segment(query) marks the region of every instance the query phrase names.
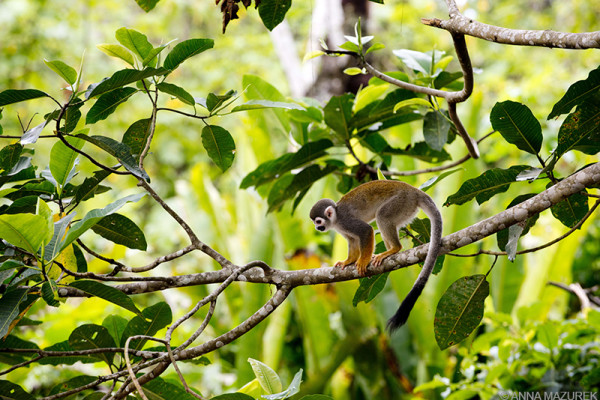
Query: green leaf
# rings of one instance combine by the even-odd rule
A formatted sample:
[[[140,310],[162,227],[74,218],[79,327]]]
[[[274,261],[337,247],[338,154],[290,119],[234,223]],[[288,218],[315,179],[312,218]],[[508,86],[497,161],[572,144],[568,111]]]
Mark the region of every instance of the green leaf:
[[[35,400],[35,397],[30,394],[24,390],[20,386],[9,381],[4,380],[0,380],[0,393],[2,393],[2,400]]]
[[[121,338],[126,327],[128,322],[124,317],[117,315],[109,315],[103,320],[102,324],[108,331],[114,340],[115,344],[121,344]]]
[[[50,392],[49,395],[53,396],[54,395],[84,386],[97,380],[99,378],[92,376],[84,375],[80,375],[72,378],[64,382],[62,382],[54,386]]]
[[[235,144],[233,139],[229,132],[220,126],[212,125],[207,125],[202,130],[202,143],[209,156],[218,167],[224,172],[232,165],[235,152]]]
[[[497,233],[497,240],[498,246],[500,250],[504,251],[509,240],[509,233],[508,228],[502,230]],[[532,226],[536,223],[539,217],[539,214],[536,214],[531,217],[527,219],[525,227],[519,236],[521,237],[527,234]],[[506,209],[508,209],[536,195],[536,193],[531,193],[518,196],[510,202]]]
[[[207,109],[211,113],[216,110],[220,107],[228,100],[234,96],[237,92],[231,90],[223,95],[217,95],[213,93],[209,93],[206,99],[206,103],[205,105]]]
[[[153,46],[149,42],[145,35],[133,29],[122,27],[116,31],[115,36],[117,40],[122,45],[133,53],[138,57],[140,61],[144,60],[149,53],[153,50]]]
[[[115,111],[117,107],[128,100],[131,96],[137,92],[137,89],[129,87],[115,89],[100,96],[88,112],[86,116],[86,124],[92,124],[105,119]]]
[[[101,148],[114,157],[118,159],[121,164],[130,172],[134,175],[147,181],[150,180],[148,175],[144,170],[140,168],[138,164],[132,155],[128,146],[113,139],[108,137],[95,135],[89,136],[80,134],[76,136],[81,138]]]
[[[41,289],[41,295],[44,301],[50,306],[57,307],[61,304],[58,300],[58,288],[55,281],[51,280],[43,283]]]
[[[195,100],[192,95],[182,88],[176,85],[164,82],[161,82],[156,86],[158,90],[162,92],[170,95],[175,97],[184,103],[190,105],[195,106]]]
[[[49,97],[49,95],[39,90],[33,89],[15,90],[17,89],[8,89],[0,92],[0,107],[11,104],[42,97]]]
[[[44,251],[44,258],[48,261],[53,260],[60,252],[61,242],[68,227],[71,221],[74,218],[75,214],[74,212],[63,217],[58,221],[53,224],[53,236],[48,240],[43,242],[46,243]]]
[[[98,359],[87,356],[52,356],[50,357],[46,357],[38,361],[39,364],[44,365],[55,365],[53,366],[64,364],[71,365],[77,362],[86,363],[94,363],[98,362]],[[46,351],[71,352],[75,350],[69,345],[68,339],[64,341],[54,344],[43,349]]]
[[[143,232],[135,223],[125,216],[117,213],[106,216],[103,218],[91,228],[94,232],[106,239],[118,244],[123,245],[131,249],[146,250],[147,246],[144,234]]]
[[[456,193],[448,197],[444,205],[447,206],[453,204],[460,205],[475,198],[480,205],[495,195],[507,191],[510,185],[517,180],[516,178],[520,172],[529,168],[529,166],[521,165],[519,166],[514,166],[508,169],[503,169],[495,168],[487,171],[478,177],[465,181]]]
[[[433,65],[441,59],[446,52],[435,50],[432,58],[432,52],[426,52],[426,53],[405,49],[400,49],[398,50],[393,50],[393,54],[397,56],[408,68],[422,73],[426,76],[430,76],[433,72]]]
[[[393,109],[393,113],[395,113],[399,110],[403,108],[406,108],[415,106],[428,107],[426,108],[432,109],[433,107],[431,103],[425,99],[417,97],[413,98],[412,98],[398,102],[394,107]],[[439,113],[431,112],[426,115],[426,116],[433,113],[437,114]]]
[[[482,320],[484,308],[484,300],[489,294],[489,284],[486,279],[486,275],[474,275],[461,278],[454,282],[442,296],[437,306],[434,323],[435,338],[440,349],[443,350],[462,341],[469,336]]]
[[[380,50],[385,48],[385,45],[381,43],[374,43],[374,44],[370,46],[367,50],[365,54],[368,54],[372,52]],[[384,0],[380,0],[382,1]]]
[[[19,162],[23,150],[23,146],[18,143],[16,143],[3,147],[0,151],[0,175],[4,175],[11,171],[14,166]]]
[[[166,381],[160,378],[156,378],[143,385],[142,389],[147,397],[148,398],[154,400],[171,400],[175,399],[180,400],[197,400],[197,398],[187,392],[184,387],[177,383],[179,381]]]
[[[88,212],[82,220],[72,225],[61,245],[60,251],[64,250],[69,245],[104,217],[115,212],[128,202],[136,202],[145,194],[135,194],[120,199],[108,205],[102,209],[96,209]]]
[[[363,74],[366,74],[366,70],[355,67],[352,67],[344,69],[343,73],[347,75],[352,76]]]
[[[405,155],[424,161],[431,163],[438,163],[442,161],[450,160],[450,155],[445,150],[439,151],[435,151],[424,142],[418,142],[413,145],[409,145],[404,149],[393,148],[388,146],[381,150],[381,155]],[[366,141],[370,140],[368,136],[365,140]]]
[[[437,151],[441,151],[448,140],[448,135],[451,125],[448,119],[439,111],[431,111],[425,115],[423,123],[423,135],[428,146]]]
[[[227,393],[214,397],[212,397],[211,400],[254,400],[254,397],[248,395],[243,393]]]
[[[244,103],[233,108],[230,112],[235,112],[253,110],[269,108],[279,108],[293,110],[300,110],[305,111],[304,107],[294,103],[287,102],[283,102],[264,100],[260,100],[250,100]]]
[[[48,236],[48,227],[46,219],[40,215],[24,214],[0,215],[0,237],[15,246],[23,249],[32,254],[36,255],[45,238]]]
[[[133,67],[135,62],[132,54],[124,47],[120,45],[114,44],[98,44],[96,47],[103,52],[108,55],[112,57],[118,58],[124,61]]]
[[[257,187],[268,182],[285,173],[301,166],[311,161],[328,154],[324,151],[334,145],[329,139],[320,139],[320,140],[308,143],[303,146],[295,153],[288,153],[274,160],[268,161],[260,165],[243,179],[239,187],[243,189],[254,186]]]
[[[53,146],[50,153],[50,162],[49,166],[51,174],[58,184],[59,195],[65,186],[72,178],[75,172],[74,167],[79,154],[65,145],[62,141],[58,141]],[[82,139],[74,137],[66,137],[65,139],[74,147],[80,150],[85,142]]]
[[[360,302],[363,301],[367,303],[373,300],[384,288],[388,278],[389,272],[383,274],[359,279],[359,287],[355,293],[353,300],[353,306],[357,307]]]
[[[95,171],[93,176],[85,178],[84,182],[80,185],[78,187],[75,193],[75,202],[78,203],[86,200],[92,198],[95,194],[101,190],[100,183],[107,177],[111,174],[109,171],[103,170]]]
[[[169,53],[164,60],[163,67],[171,71],[175,69],[183,62],[189,58],[201,53],[213,47],[215,42],[211,39],[195,38],[197,39],[189,39],[177,44]]]
[[[261,0],[258,9],[259,15],[263,23],[268,30],[271,31],[279,24],[284,20],[286,14],[291,6],[291,0]]]
[[[26,303],[28,296],[28,288],[17,288],[15,289],[10,289],[5,292],[0,299],[0,338],[5,337],[10,332],[12,323],[19,315],[21,311],[20,305]]]
[[[151,119],[149,118],[147,119],[142,119],[135,122],[131,125],[129,127],[123,136],[122,141],[123,144],[129,147],[131,153],[134,157],[138,161],[141,154],[146,145],[148,139],[150,135],[150,129]]]
[[[156,65],[158,60],[157,57],[161,52],[171,44],[174,40],[172,40],[167,43],[156,48],[153,48],[144,59],[142,63],[144,67],[148,65],[152,66]]]
[[[49,61],[44,59],[44,63],[53,71],[67,82],[71,87],[77,80],[77,71],[63,62],[59,60]]]
[[[582,104],[587,98],[597,93],[600,88],[600,67],[591,71],[585,80],[578,81],[571,85],[565,94],[554,106],[547,118],[548,120],[556,117],[562,114],[569,113],[574,106]]]
[[[160,0],[136,0],[136,2],[139,6],[141,8],[146,12],[148,12],[152,10]]]
[[[92,324],[85,324],[78,327],[72,331],[69,337],[69,345],[75,350],[82,350],[99,349],[116,347],[116,345],[108,330],[103,326]],[[114,356],[113,352],[92,354],[92,357],[100,359],[110,366],[113,362]]]
[[[591,155],[595,154],[600,151],[600,95],[595,95],[590,97],[579,106],[574,113],[569,114],[561,126],[558,135],[558,145],[554,155],[558,158],[570,150],[576,150]]]
[[[335,400],[334,398],[327,395],[319,394],[314,394],[310,395],[307,395],[302,397],[300,400]],[[383,0],[371,0],[371,1],[384,3],[383,2]]]
[[[519,149],[532,154],[538,154],[541,148],[543,138],[540,124],[527,106],[516,102],[507,101],[496,103],[490,114],[490,120],[493,128],[501,134],[507,142],[516,145]]]
[[[445,172],[437,176],[431,178],[419,186],[419,189],[426,192],[428,190],[435,185],[448,176],[462,170],[461,168],[456,168],[456,169],[448,171]]]
[[[138,315],[142,315],[139,309],[135,305],[135,304],[131,298],[119,290],[113,287],[105,285],[99,282],[90,280],[77,280],[68,285],[78,289],[85,293],[105,300],[132,312]]]
[[[155,76],[160,76],[165,74],[169,71],[164,68],[155,69],[155,68],[148,67],[143,70],[130,69],[126,69],[115,72],[110,78],[104,80],[95,86],[86,94],[86,98],[91,98],[113,90],[150,77]]]
[[[79,110],[84,104],[81,99],[77,98],[70,104],[65,113],[65,117],[64,130],[65,133],[69,133],[75,130],[80,119],[82,114]]]
[[[161,329],[169,325],[172,321],[172,311],[166,302],[160,302],[143,310],[141,316],[139,315],[131,319],[128,323],[121,337],[120,345],[124,346],[126,341],[130,336],[139,335],[144,335],[151,336],[155,334]],[[130,341],[130,349],[142,349],[147,340],[138,339]]]
[[[264,391],[268,394],[272,394],[281,392],[283,387],[281,381],[279,377],[275,371],[265,364],[255,359],[249,358],[248,361],[251,365],[253,371],[260,384]]]
[[[551,214],[564,225],[572,229],[576,224],[580,222],[589,210],[587,191],[584,189],[582,192],[576,193],[558,203],[551,206]]]
[[[350,121],[352,117],[352,110],[354,95],[350,94],[345,94],[340,96],[333,96],[324,108],[324,117],[325,123],[343,138],[345,139],[349,139],[352,133],[350,125]]]

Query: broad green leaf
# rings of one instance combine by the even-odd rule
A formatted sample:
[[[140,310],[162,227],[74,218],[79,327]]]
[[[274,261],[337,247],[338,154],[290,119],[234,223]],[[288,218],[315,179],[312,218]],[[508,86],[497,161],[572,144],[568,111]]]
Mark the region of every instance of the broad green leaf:
[[[154,66],[156,65],[158,60],[157,56],[175,40],[172,40],[167,43],[151,50],[145,58],[142,63],[143,67],[150,65],[150,66]]]
[[[600,88],[600,67],[591,71],[585,80],[578,81],[571,85],[565,94],[554,106],[550,114],[548,115],[547,119],[552,119],[562,114],[569,113],[574,106],[582,104],[587,98],[597,93]]]
[[[151,336],[155,334],[161,329],[169,325],[172,321],[172,311],[166,302],[160,302],[143,310],[141,315],[136,316],[129,321],[121,337],[121,341],[120,345],[124,346],[126,341],[130,336],[139,335],[146,335]],[[130,341],[130,349],[142,349],[147,340],[142,340],[138,339]]]
[[[14,335],[10,334],[4,338],[0,338],[0,348],[21,349],[33,349],[38,350],[39,346],[33,342],[24,340]],[[29,359],[33,353],[24,353],[20,354],[16,353],[15,354],[3,353],[0,358],[4,364],[12,365],[23,362]],[[28,319],[23,317],[16,326],[39,326],[42,321],[33,321]],[[24,321],[28,320],[28,322]]]
[[[581,192],[572,195],[558,203],[551,206],[551,214],[564,225],[572,229],[581,220],[589,210],[588,198],[586,189]]]
[[[35,397],[27,392],[20,386],[16,384],[6,380],[0,380],[0,393],[2,393],[2,400],[35,400]]]
[[[279,377],[275,371],[265,364],[255,359],[249,358],[248,361],[251,365],[252,369],[260,384],[264,391],[268,394],[272,394],[281,392],[283,387],[281,381]]]
[[[502,230],[497,233],[497,240],[498,246],[500,250],[504,251],[509,240],[509,233],[508,228]],[[518,196],[510,202],[506,209],[508,209],[536,195],[536,193],[531,193]],[[520,237],[528,233],[530,229],[537,221],[539,217],[539,214],[536,214],[526,220],[526,225],[520,234]]]
[[[317,50],[318,51],[312,51],[305,54],[303,58],[303,62],[305,62],[312,59],[326,54],[325,52]]]
[[[92,124],[105,119],[115,111],[117,107],[128,100],[131,96],[137,92],[137,89],[130,87],[121,87],[101,95],[88,112],[86,116],[86,124]]]
[[[216,111],[220,107],[228,100],[235,96],[237,92],[231,90],[223,95],[217,95],[213,93],[209,93],[206,99],[206,106],[207,110],[211,112]]]
[[[55,281],[50,280],[43,283],[41,287],[41,295],[43,299],[49,306],[57,307],[61,304],[58,300],[58,288]]]
[[[148,12],[152,10],[160,0],[136,0],[136,2],[139,6],[141,8],[146,12]]]
[[[393,54],[397,56],[408,68],[422,73],[427,76],[433,75],[433,65],[439,61],[444,56],[445,52],[435,50],[432,58],[432,52],[426,52],[426,53],[405,49],[398,50],[393,50]]]
[[[253,186],[257,187],[265,183],[286,172],[290,171],[327,154],[325,150],[333,146],[333,143],[328,139],[320,139],[320,140],[308,143],[303,146],[295,153],[288,153],[274,160],[268,161],[260,165],[243,179],[239,187],[243,189]]]
[[[65,117],[64,130],[65,133],[70,133],[75,130],[80,119],[82,115],[80,109],[84,104],[81,99],[77,98],[70,104],[65,113]]]
[[[402,89],[398,89],[389,93],[380,101],[375,100],[362,107],[356,107],[357,110],[350,122],[351,128],[357,130],[360,135],[368,135],[376,131],[381,131],[397,125],[413,121],[422,118],[421,114],[415,112],[410,108],[399,109],[394,113],[394,109],[398,103],[407,104],[402,102],[409,100],[415,99],[416,95],[412,92]],[[377,87],[383,85],[373,85]]]
[[[20,90],[12,89],[8,89],[0,92],[0,107],[11,104],[42,97],[48,97],[48,94],[42,91],[34,89],[28,89]]]
[[[594,95],[585,100],[573,113],[569,114],[561,126],[558,135],[558,145],[555,154],[558,158],[570,150],[576,150],[591,155],[598,153],[600,150],[600,95]]]
[[[131,125],[129,127],[123,136],[122,141],[123,144],[129,147],[131,153],[134,157],[138,161],[141,154],[147,143],[150,133],[150,129],[151,119],[149,118],[147,119],[142,119],[135,122]]]
[[[541,324],[537,328],[536,337],[541,344],[545,347],[551,351],[555,349],[559,346],[559,334],[556,326],[554,321],[549,320]]]
[[[339,46],[341,49],[359,54],[360,52],[360,48],[356,42],[356,38],[351,38],[354,39],[355,40],[350,40],[345,42]],[[346,40],[350,38],[349,36],[345,36]]]
[[[389,272],[383,274],[359,279],[359,287],[355,293],[353,300],[353,306],[357,307],[360,302],[363,301],[367,303],[373,300],[384,288],[388,278]]]
[[[117,244],[123,245],[129,248],[141,250],[146,250],[147,245],[143,231],[132,221],[125,216],[117,213],[106,216],[90,228],[100,236]]]
[[[115,36],[117,40],[122,45],[133,53],[138,57],[140,61],[143,61],[153,49],[153,47],[149,42],[145,35],[133,29],[122,27],[116,31]]]
[[[3,147],[0,151],[0,175],[4,175],[11,171],[14,166],[19,162],[23,150],[23,146],[19,143],[15,143]]]
[[[100,183],[107,177],[112,173],[105,170],[101,170],[99,171],[95,171],[93,176],[85,178],[84,182],[80,185],[78,187],[75,193],[75,201],[78,203],[86,200],[92,198],[95,194],[101,190]]]
[[[431,111],[425,115],[423,123],[423,133],[426,143],[433,149],[437,151],[441,151],[448,140],[448,136],[451,126],[451,124],[446,116],[445,116],[439,111]]]
[[[505,169],[495,168],[487,171],[478,177],[465,181],[456,193],[448,197],[444,205],[448,205],[455,204],[460,205],[475,198],[480,205],[495,195],[507,191],[510,185],[515,181],[519,173],[529,167],[524,165],[520,165]]]
[[[95,135],[89,136],[80,134],[76,136],[81,138],[101,148],[114,157],[118,159],[125,168],[134,175],[147,181],[151,180],[148,175],[144,170],[140,168],[138,164],[132,155],[128,146],[113,139],[108,137]]]
[[[145,194],[135,194],[120,199],[108,205],[102,209],[96,209],[88,212],[82,220],[72,225],[61,245],[60,251],[64,250],[69,245],[104,217],[115,212],[128,202],[136,202]]]
[[[486,279],[486,275],[474,275],[460,278],[452,284],[442,296],[436,309],[434,324],[434,329],[436,341],[440,349],[443,350],[460,342],[470,335],[475,328],[479,325],[483,316],[485,298],[489,295],[489,284]]]
[[[202,130],[202,143],[209,156],[218,167],[224,172],[232,165],[235,152],[235,143],[230,133],[222,127],[214,125],[207,125]]]
[[[15,246],[23,249],[32,254],[36,255],[45,238],[48,236],[48,227],[46,219],[43,216],[23,213],[22,214],[0,215],[0,237]]]
[[[294,103],[273,101],[265,100],[250,100],[242,104],[233,108],[230,112],[237,112],[242,111],[262,109],[269,108],[279,108],[291,110],[305,110],[304,107]]]
[[[302,377],[303,371],[301,368],[295,375],[290,384],[286,390],[275,394],[269,395],[263,395],[262,397],[268,400],[273,400],[286,399],[292,397],[300,391],[300,385],[302,381]]]
[[[70,85],[73,85],[77,80],[77,71],[60,60],[56,60],[52,61],[44,60],[45,64],[53,71],[62,78]]]
[[[225,394],[219,395],[215,397],[212,397],[211,400],[255,400],[255,398],[247,394],[241,393],[227,393]]]
[[[64,382],[62,382],[54,386],[48,395],[54,395],[84,386],[95,381],[99,378],[97,377],[86,375],[80,375],[72,378]]]
[[[118,58],[124,61],[130,65],[134,66],[135,61],[132,54],[124,47],[120,45],[114,44],[98,44],[96,47],[103,52],[108,55],[112,57]]]
[[[324,117],[325,123],[343,138],[348,139],[350,138],[352,131],[350,125],[350,121],[352,117],[352,111],[354,96],[353,94],[345,94],[340,96],[333,96],[324,108]]]
[[[417,98],[413,98],[401,101],[396,104],[393,109],[393,113],[395,113],[399,110],[403,108],[411,107],[416,106],[426,107],[431,109],[433,107],[431,103],[425,99],[416,97]]]
[[[211,39],[196,38],[194,39],[189,39],[177,44],[169,53],[164,60],[163,67],[171,71],[175,69],[183,62],[189,58],[201,53],[213,47],[215,42]]]
[[[322,169],[317,165],[311,165],[294,175],[285,175],[283,179],[279,179],[272,187],[267,200],[269,205],[268,213],[280,208],[285,201],[293,198],[298,195],[302,195],[304,191],[312,186],[312,184],[329,174],[339,169],[336,165],[327,165]]]
[[[112,337],[109,332],[104,326],[92,324],[85,324],[78,327],[71,332],[68,340],[71,347],[76,350],[82,350],[99,349],[117,347]],[[92,356],[103,361],[110,366],[114,358],[114,352],[108,352],[104,353],[97,353]]]
[[[58,141],[53,146],[50,153],[50,162],[49,167],[51,173],[58,185],[57,189],[60,194],[67,183],[71,180],[74,175],[74,167],[76,164],[76,160],[79,154],[65,145],[62,141]],[[80,150],[83,146],[85,142],[82,139],[74,137],[68,137],[64,138],[69,142],[70,145]]]
[[[290,0],[261,0],[258,9],[259,15],[263,23],[268,30],[271,31],[280,23],[284,20],[286,14],[290,8],[292,1]]]
[[[266,100],[280,102],[285,102],[286,98],[275,87],[256,75],[244,75],[243,77],[242,84],[245,89],[244,94],[248,100]],[[281,132],[285,132],[286,136],[290,132],[291,126],[289,116],[285,110],[276,108],[272,109],[268,109],[264,111],[264,116],[266,120],[275,119],[276,122],[269,121],[269,125],[273,127],[271,129]]]
[[[111,286],[108,286],[99,282],[90,280],[78,280],[69,284],[69,286],[80,290],[87,294],[100,298],[117,305],[134,313],[139,316],[141,313],[131,298],[119,290]]]
[[[374,43],[374,44],[370,46],[367,50],[365,54],[368,54],[372,52],[380,50],[385,48],[385,45],[381,43]],[[384,0],[380,0],[382,1]]]
[[[155,68],[148,67],[143,70],[130,69],[126,69],[115,72],[110,78],[104,80],[91,88],[86,95],[86,98],[94,97],[110,91],[130,84],[153,76],[160,76],[165,74],[169,71],[164,68],[155,69]]]
[[[71,365],[77,362],[86,363],[93,363],[98,362],[98,359],[87,356],[57,356],[53,357],[46,357],[40,360],[38,364],[47,365],[59,365],[64,364]],[[44,348],[45,351],[50,351],[71,352],[75,350],[69,345],[68,339],[65,341],[54,344],[48,347]]]
[[[413,145],[409,145],[403,149],[393,148],[389,146],[381,150],[381,154],[386,155],[405,155],[424,161],[432,163],[438,163],[442,161],[446,161],[451,159],[450,155],[445,150],[435,151],[424,142],[418,142]],[[365,140],[366,141],[370,140],[368,136]]]
[[[124,317],[117,315],[109,315],[103,320],[102,324],[108,331],[114,340],[115,344],[120,344],[122,335],[127,325],[128,321]]]
[[[493,128],[501,134],[507,142],[516,145],[519,149],[532,154],[538,154],[541,148],[543,138],[540,124],[528,107],[522,104],[511,101],[498,102],[493,108],[490,114],[490,120]]]
[[[197,400],[197,398],[187,392],[183,386],[177,381],[167,381],[160,378],[156,378],[142,385],[142,390],[143,390],[148,399],[157,400],[171,400],[175,399],[180,400]]]
[[[28,288],[17,288],[15,289],[10,289],[4,293],[0,299],[0,338],[4,337],[9,333],[12,328],[11,325],[13,322],[19,315],[21,311],[20,307],[27,301],[28,293]]]
[[[176,85],[164,82],[161,82],[156,86],[158,90],[162,92],[170,95],[175,97],[184,103],[193,106],[195,105],[195,101],[192,95],[182,88]]]

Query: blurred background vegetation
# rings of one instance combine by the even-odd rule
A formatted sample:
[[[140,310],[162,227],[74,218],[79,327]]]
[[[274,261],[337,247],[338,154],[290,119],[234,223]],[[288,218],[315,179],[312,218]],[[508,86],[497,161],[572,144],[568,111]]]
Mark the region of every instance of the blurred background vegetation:
[[[546,285],[548,281],[567,283],[578,281],[586,288],[600,283],[600,229],[595,216],[580,230],[558,244],[542,251],[518,257],[513,264],[501,256],[491,275],[491,294],[481,332],[501,332],[483,344],[469,340],[458,347],[441,352],[435,343],[432,327],[435,307],[443,291],[460,276],[487,272],[494,259],[488,255],[468,258],[446,257],[443,272],[430,280],[405,329],[388,339],[383,326],[418,274],[418,267],[392,273],[387,290],[372,303],[351,307],[357,282],[297,288],[287,303],[259,327],[210,357],[209,366],[181,365],[189,384],[210,395],[233,391],[255,378],[247,361],[250,356],[272,366],[287,384],[301,366],[305,371],[305,392],[327,392],[337,399],[385,399],[434,379],[436,373],[455,382],[468,379],[465,370],[482,370],[481,357],[495,358],[489,351],[503,339],[525,342],[505,343],[509,351],[533,351],[539,329],[562,329],[564,318],[574,318],[579,306],[566,291]],[[3,0],[0,4],[0,22],[3,30],[0,46],[0,89],[38,88],[59,97],[61,81],[42,62],[58,59],[76,67],[83,59],[84,85],[97,81],[126,65],[96,49],[99,43],[115,43],[114,32],[123,25],[146,34],[154,46],[171,40],[203,37],[215,39],[215,49],[189,61],[174,79],[195,96],[244,90],[243,75],[256,75],[289,96],[288,81],[268,34],[254,9],[245,10],[221,34],[221,13],[212,1],[162,0],[154,10],[146,14],[131,0]],[[200,142],[200,124],[169,114],[160,115],[152,153],[145,163],[156,190],[184,215],[205,242],[238,264],[258,258],[279,269],[304,269],[343,258],[346,244],[342,237],[318,235],[308,217],[308,209],[319,197],[339,198],[333,178],[312,189],[292,216],[289,205],[280,212],[267,215],[266,201],[255,191],[238,189],[242,178],[260,163],[278,155],[290,146],[290,137],[275,128],[269,112],[253,111],[234,115],[215,122],[228,128],[237,143],[236,160],[225,175],[211,163]],[[476,75],[474,97],[458,108],[468,131],[478,138],[491,131],[489,112],[494,103],[509,99],[527,104],[542,124],[547,154],[555,147],[559,121],[545,121],[551,107],[572,83],[583,78],[600,63],[597,50],[581,51],[503,46],[467,37]],[[388,47],[372,62],[384,71],[402,68],[391,49],[441,50],[454,54],[448,33],[421,25],[420,17],[446,18],[445,2],[438,0],[412,0],[381,5],[371,3],[365,30]],[[539,0],[466,0],[461,3],[466,14],[482,22],[513,28],[583,32],[597,30],[600,10],[594,2]],[[128,214],[145,232],[150,252],[138,252],[96,238],[92,244],[105,255],[137,266],[187,244],[187,236],[154,203],[144,200],[127,207]],[[43,331],[33,327],[28,334],[41,347],[67,339],[64,335],[83,322],[100,323],[106,314],[123,312],[98,299],[71,300],[56,310],[37,304],[31,318],[46,320]],[[536,162],[492,135],[481,147],[482,158],[468,161],[431,194],[439,205],[464,181],[489,168]],[[204,337],[213,337],[243,320],[269,297],[269,287],[239,284],[227,290]],[[524,182],[480,207],[474,202],[442,209],[446,235],[503,210],[516,195],[531,191]],[[7,378],[34,392],[69,378],[72,370],[40,365],[27,371],[10,373]],[[141,308],[165,299],[179,318],[208,288],[194,287],[134,299]],[[286,18],[296,40],[299,58],[305,54],[313,2],[294,2]],[[94,125],[92,130],[104,135],[121,135],[133,120],[147,117],[143,100],[128,102],[128,113]],[[22,103],[3,112],[2,124],[5,135],[20,135],[18,117],[34,126],[43,121],[34,104]],[[567,229],[545,213],[521,243],[524,248],[539,245],[563,233]],[[195,254],[160,267],[165,276],[198,272],[219,267],[207,257]],[[422,139],[420,122],[389,130],[390,141],[403,146]],[[574,166],[597,161],[597,157],[576,153],[574,163],[557,166],[566,175],[574,172]],[[410,158],[395,160],[395,169],[419,169],[430,165]],[[461,250],[470,254],[481,248],[497,250],[495,236]],[[133,182],[112,177],[111,186],[120,188],[122,195],[135,190]],[[456,141],[448,148],[454,159],[464,156],[463,144]],[[102,374],[92,364],[73,367],[91,375]],[[431,174],[403,179],[416,186],[431,178]],[[189,322],[177,331],[182,339],[196,328]],[[88,270],[102,272],[108,265],[92,260]],[[37,151],[38,165],[47,165],[48,152]],[[554,358],[544,365],[551,369],[560,370],[561,364]],[[595,312],[592,321],[598,334],[600,319]],[[90,174],[94,169],[82,162],[81,169]],[[174,99],[171,108],[184,107]]]

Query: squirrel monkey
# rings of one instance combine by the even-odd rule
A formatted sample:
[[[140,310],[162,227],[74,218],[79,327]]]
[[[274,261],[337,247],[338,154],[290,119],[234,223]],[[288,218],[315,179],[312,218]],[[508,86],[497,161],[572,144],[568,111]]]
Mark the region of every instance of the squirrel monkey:
[[[325,232],[333,228],[347,239],[349,246],[348,258],[334,265],[342,268],[355,262],[359,275],[364,276],[370,261],[375,266],[380,265],[385,258],[400,251],[401,245],[398,235],[398,230],[408,224],[415,216],[421,207],[431,221],[431,239],[423,267],[412,288],[394,315],[389,320],[387,326],[392,332],[405,323],[416,301],[422,292],[434,266],[441,247],[442,219],[440,212],[431,197],[421,190],[403,182],[388,180],[379,180],[365,183],[355,188],[342,197],[337,203],[330,199],[321,199],[311,208],[310,217],[318,231]],[[373,256],[374,246],[374,232],[369,222],[376,220],[387,250],[380,254]]]

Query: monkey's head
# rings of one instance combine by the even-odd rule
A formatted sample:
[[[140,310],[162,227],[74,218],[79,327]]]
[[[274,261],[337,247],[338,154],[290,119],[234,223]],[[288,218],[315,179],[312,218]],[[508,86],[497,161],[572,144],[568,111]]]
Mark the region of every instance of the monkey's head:
[[[335,222],[336,212],[336,204],[333,200],[329,199],[321,199],[313,206],[310,212],[310,217],[318,231],[325,232],[329,230]]]

